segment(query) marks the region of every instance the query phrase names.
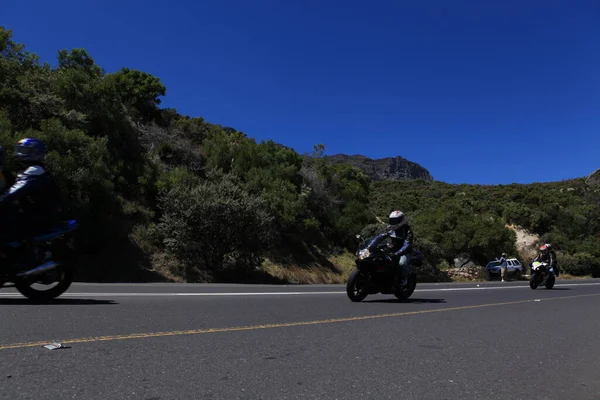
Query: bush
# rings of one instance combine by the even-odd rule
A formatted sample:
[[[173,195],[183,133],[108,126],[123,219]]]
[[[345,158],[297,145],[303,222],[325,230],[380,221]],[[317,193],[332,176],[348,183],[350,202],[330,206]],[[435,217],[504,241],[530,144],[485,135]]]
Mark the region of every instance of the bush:
[[[429,240],[416,238],[415,243],[413,247],[424,255],[426,260],[426,264],[433,266],[438,266],[444,263],[444,251],[440,246],[433,242]]]
[[[192,187],[196,184],[200,182],[200,179],[188,170],[181,167],[177,167],[177,168],[170,170],[165,171],[161,174],[156,182],[156,187],[159,192],[167,192],[171,189],[175,187],[183,188],[186,187]]]
[[[370,224],[366,226],[358,233],[365,239],[368,239],[375,236],[385,232],[388,228],[387,225],[383,224]]]
[[[417,239],[424,239],[436,244],[435,254],[439,257],[443,255],[444,259],[450,262],[458,255],[465,254],[471,260],[481,265],[485,265],[489,259],[503,252],[514,252],[515,233],[504,226],[501,221],[488,215],[475,214],[465,205],[458,203],[449,203],[424,212],[418,213],[414,216],[412,225]]]
[[[600,277],[600,259],[597,258],[587,253],[576,253],[572,255],[567,254],[558,256],[557,258],[559,270],[564,273],[576,276],[592,275],[594,277]]]
[[[234,268],[250,271],[261,264],[263,252],[267,249],[273,233],[272,226],[273,218],[264,211],[266,207],[264,200],[250,195],[227,178],[217,182],[205,182],[190,189],[186,186],[174,187],[160,198],[160,205],[163,212],[159,226],[167,252],[179,259],[185,266],[184,279],[188,281],[197,281],[203,274],[216,275],[224,273],[226,268]]]

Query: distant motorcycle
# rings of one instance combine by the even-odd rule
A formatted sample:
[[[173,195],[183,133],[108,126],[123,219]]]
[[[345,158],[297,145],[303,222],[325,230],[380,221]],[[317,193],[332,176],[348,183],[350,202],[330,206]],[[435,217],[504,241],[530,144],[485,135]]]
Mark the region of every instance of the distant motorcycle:
[[[74,278],[75,266],[75,250],[71,233],[80,226],[75,220],[70,220],[56,227],[33,238],[33,242],[29,245],[20,241],[0,244],[0,251],[4,256],[0,261],[0,288],[8,282],[12,282],[18,291],[29,299],[37,301],[49,301],[63,294],[70,286]],[[56,282],[56,285],[45,290],[39,290],[32,285],[39,283],[48,287]]]
[[[540,285],[544,285],[548,289],[552,289],[555,283],[555,276],[553,268],[546,263],[536,261],[530,264],[532,271],[530,281],[530,287],[535,290]]]
[[[394,294],[398,299],[405,300],[409,298],[413,293],[416,287],[417,281],[417,276],[412,268],[416,266],[420,266],[424,260],[423,254],[417,251],[413,251],[412,256],[411,270],[406,285],[399,287],[395,287],[396,276],[398,272],[398,268],[399,256],[392,254],[388,245],[380,242],[388,236],[387,232],[365,240],[359,235],[356,236],[362,242],[357,251],[355,261],[356,267],[349,277],[346,287],[347,294],[350,300],[354,302],[359,302],[365,299],[369,295],[380,293],[383,294]]]

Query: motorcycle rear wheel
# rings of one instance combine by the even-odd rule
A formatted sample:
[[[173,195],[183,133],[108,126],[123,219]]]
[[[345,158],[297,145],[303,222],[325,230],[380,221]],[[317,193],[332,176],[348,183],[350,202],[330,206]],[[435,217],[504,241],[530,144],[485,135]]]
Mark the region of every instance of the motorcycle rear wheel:
[[[356,269],[350,274],[347,282],[346,289],[347,295],[352,302],[359,302],[365,299],[368,294],[366,286],[367,282],[367,278],[362,274],[360,270]]]
[[[407,300],[414,292],[416,288],[417,280],[416,274],[411,274],[408,279],[408,281],[406,287],[402,288],[403,289],[395,290],[394,293],[395,297],[401,300]]]
[[[60,266],[57,270],[48,272],[47,274],[58,274],[58,279],[54,282],[58,281],[57,285],[47,290],[38,290],[32,287],[32,285],[39,281],[39,277],[36,281],[23,280],[15,282],[15,288],[24,296],[31,300],[39,302],[48,302],[62,295],[72,284],[74,276],[74,268],[69,264]]]
[[[551,275],[553,276],[548,277],[547,282],[546,280],[545,287],[548,289],[552,289],[555,283],[555,276]]]

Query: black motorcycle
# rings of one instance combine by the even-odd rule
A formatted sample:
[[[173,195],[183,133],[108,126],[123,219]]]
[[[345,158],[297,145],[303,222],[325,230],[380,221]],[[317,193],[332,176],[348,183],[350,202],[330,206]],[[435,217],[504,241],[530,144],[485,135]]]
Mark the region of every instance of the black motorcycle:
[[[362,239],[360,235],[356,237],[362,241],[356,254],[356,267],[349,277],[346,286],[347,294],[351,301],[356,302],[362,301],[370,294],[394,294],[399,300],[406,300],[413,294],[417,283],[417,276],[413,268],[422,265],[425,256],[417,250],[412,252],[411,270],[406,284],[402,285],[397,284],[398,263],[400,257],[392,253],[387,243],[380,243],[388,237],[388,233],[383,233],[366,240]]]
[[[70,220],[46,232],[42,232],[29,243],[21,241],[5,243],[0,243],[0,288],[8,282],[12,282],[14,287],[23,295],[32,300],[39,301],[49,301],[63,294],[70,286],[74,277],[76,258],[76,251],[74,245],[74,239],[72,233],[80,226],[76,220]],[[33,285],[42,284],[40,290]]]

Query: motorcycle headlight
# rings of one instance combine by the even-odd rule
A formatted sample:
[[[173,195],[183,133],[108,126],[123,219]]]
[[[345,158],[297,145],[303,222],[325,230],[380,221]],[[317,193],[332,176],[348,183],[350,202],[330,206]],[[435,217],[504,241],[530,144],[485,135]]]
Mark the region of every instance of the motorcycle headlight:
[[[366,258],[370,256],[370,251],[367,249],[363,249],[358,252],[358,258],[361,260]]]

